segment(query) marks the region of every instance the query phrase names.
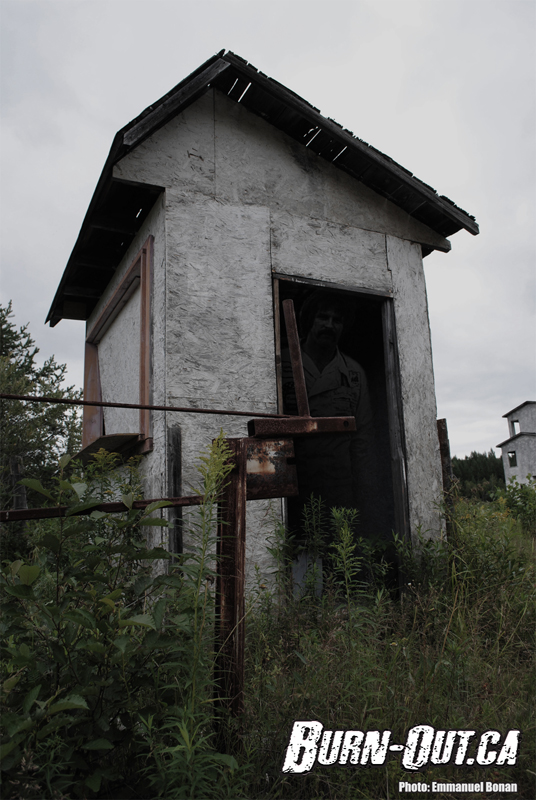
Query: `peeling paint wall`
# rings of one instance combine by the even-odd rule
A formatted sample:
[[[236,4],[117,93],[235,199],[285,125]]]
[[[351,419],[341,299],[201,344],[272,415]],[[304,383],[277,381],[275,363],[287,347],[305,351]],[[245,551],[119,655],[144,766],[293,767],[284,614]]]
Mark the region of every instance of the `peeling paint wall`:
[[[441,483],[431,351],[420,243],[448,250],[448,241],[219,93],[211,90],[119,162],[114,169],[115,177],[165,186],[165,215],[159,212],[148,227],[155,236],[155,281],[153,301],[154,369],[154,401],[177,405],[263,411],[277,411],[272,280],[273,273],[333,282],[351,288],[393,293],[399,344],[412,529],[438,536],[441,526],[433,505],[439,500]],[[155,416],[155,453],[151,454],[152,496],[159,480],[165,494],[165,427],[180,427],[183,494],[197,479],[194,463],[201,450],[223,429],[228,436],[246,435],[246,418],[169,413]],[[280,514],[280,502],[248,503],[248,577],[251,582],[255,561],[266,572],[271,565],[265,549],[266,518],[272,513]]]

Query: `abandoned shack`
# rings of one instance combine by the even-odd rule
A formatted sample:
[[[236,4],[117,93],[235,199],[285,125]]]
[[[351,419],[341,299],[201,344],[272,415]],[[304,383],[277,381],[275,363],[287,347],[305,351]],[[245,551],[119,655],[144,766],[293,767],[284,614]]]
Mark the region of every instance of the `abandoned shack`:
[[[52,327],[63,318],[86,320],[85,399],[274,413],[282,410],[281,352],[287,344],[280,303],[291,297],[298,312],[312,288],[328,287],[354,309],[340,343],[341,350],[361,365],[367,377],[373,411],[375,488],[369,499],[381,537],[415,536],[418,529],[431,538],[440,535],[441,466],[436,425],[436,407],[423,258],[433,250],[450,251],[448,236],[462,229],[478,234],[474,218],[332,120],[324,118],[317,109],[234,54],[222,50],[117,133],[48,316]],[[195,462],[201,450],[223,429],[228,436],[246,436],[246,417],[85,407],[83,443],[85,455],[99,448],[144,454],[143,469],[147,497],[181,496],[196,481]],[[273,527],[273,515],[285,517],[285,501],[248,502],[247,564],[250,577],[256,562],[264,572],[270,565],[265,536]],[[168,543],[175,552],[182,548],[179,518]]]

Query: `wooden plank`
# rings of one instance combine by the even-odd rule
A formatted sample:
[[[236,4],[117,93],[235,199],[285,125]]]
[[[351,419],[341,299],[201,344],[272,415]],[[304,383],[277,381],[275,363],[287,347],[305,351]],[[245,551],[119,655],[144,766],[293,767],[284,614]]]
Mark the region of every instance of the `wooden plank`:
[[[274,326],[275,348],[276,381],[277,401],[277,408],[282,413],[284,406],[283,400],[282,379],[281,341],[280,305],[279,280],[274,277],[273,284]]]
[[[288,299],[283,302],[283,308],[291,362],[293,376],[299,416],[304,417],[310,416],[309,405],[301,355],[301,349],[294,309],[294,304],[292,299]]]
[[[385,301],[382,307],[382,319],[386,376],[387,399],[391,457],[395,521],[396,531],[403,540],[410,544],[411,540],[409,517],[408,492],[407,487],[405,445],[397,348],[394,312],[392,301]]]
[[[454,500],[452,492],[453,480],[453,475],[447,424],[447,419],[437,419],[437,426],[442,470],[443,496],[446,514],[445,513],[447,536],[452,533],[452,516],[454,505]]]
[[[169,98],[159,105],[155,109],[124,133],[123,138],[123,143],[130,148],[135,147],[148,136],[161,126],[180,110],[181,105],[191,102],[202,93],[207,90],[211,81],[231,66],[225,61],[219,59],[212,64],[191,80],[185,86],[173,93]]]
[[[153,238],[152,236],[146,241],[141,253],[141,273],[140,324],[140,356],[139,379],[139,404],[144,405],[149,405],[151,401],[152,387],[151,375],[152,347],[151,301],[152,295],[152,260]],[[140,435],[146,440],[151,439],[151,412],[147,409],[140,409],[139,415]]]
[[[84,402],[93,401],[102,402],[98,357],[98,346],[86,341],[85,346],[84,373]],[[86,448],[103,434],[103,423],[104,415],[102,406],[95,406],[83,405],[83,420],[82,449]]]
[[[369,295],[375,295],[380,299],[385,297],[389,298],[393,296],[392,290],[372,289],[360,286],[348,285],[336,283],[329,281],[274,272],[273,277],[278,281],[286,281],[294,283],[300,283],[309,286],[316,286],[332,290],[350,292],[356,295],[366,295],[368,300]]]

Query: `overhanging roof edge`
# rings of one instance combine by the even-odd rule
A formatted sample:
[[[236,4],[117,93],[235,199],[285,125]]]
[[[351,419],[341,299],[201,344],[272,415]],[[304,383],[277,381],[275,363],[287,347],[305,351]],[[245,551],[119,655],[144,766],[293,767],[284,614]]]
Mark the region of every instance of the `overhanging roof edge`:
[[[70,267],[76,259],[76,255],[87,230],[92,223],[92,216],[112,181],[114,165],[138,145],[194,101],[211,87],[221,90],[217,85],[218,80],[229,68],[238,71],[244,79],[254,82],[264,91],[294,110],[341,142],[341,146],[357,151],[375,167],[386,171],[403,185],[423,198],[423,203],[428,203],[457,227],[455,231],[464,228],[474,235],[478,234],[479,229],[475,219],[446,198],[437,194],[434,189],[421,181],[399,164],[358,138],[334,121],[323,116],[318,109],[283,85],[259,72],[256,68],[231,52],[223,50],[210,58],[166,94],[119,130],[115,136],[74,246],[57,290],[46,320],[53,326],[63,317],[58,311],[66,284]],[[384,194],[386,198],[433,230],[433,225],[422,220],[394,198]],[[382,193],[364,178],[357,178],[374,191]],[[343,166],[332,159],[326,160],[347,173]],[[271,119],[266,119],[267,123],[278,127]],[[435,231],[445,236],[439,229]],[[247,109],[247,102],[242,103]]]

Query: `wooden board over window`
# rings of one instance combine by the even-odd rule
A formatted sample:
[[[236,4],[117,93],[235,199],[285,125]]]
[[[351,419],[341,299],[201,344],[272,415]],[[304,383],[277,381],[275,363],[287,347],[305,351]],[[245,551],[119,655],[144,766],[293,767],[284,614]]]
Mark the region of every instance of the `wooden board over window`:
[[[137,373],[139,389],[138,396],[129,398],[124,402],[147,404],[151,403],[151,302],[153,237],[149,237],[114,291],[103,309],[87,333],[85,349],[84,400],[103,401],[102,373],[103,365],[99,359],[99,345],[139,289],[139,292],[139,332],[139,358],[137,366]],[[93,453],[98,445],[113,451],[117,449],[115,445],[117,434],[105,431],[105,419],[102,407],[85,406],[83,417],[83,449],[90,447]],[[152,451],[151,411],[147,410],[139,410],[138,422],[133,425],[135,429],[121,435],[127,437],[136,445],[136,453]],[[112,402],[122,402],[123,398],[106,396],[105,400]],[[132,342],[125,342],[125,347]]]

